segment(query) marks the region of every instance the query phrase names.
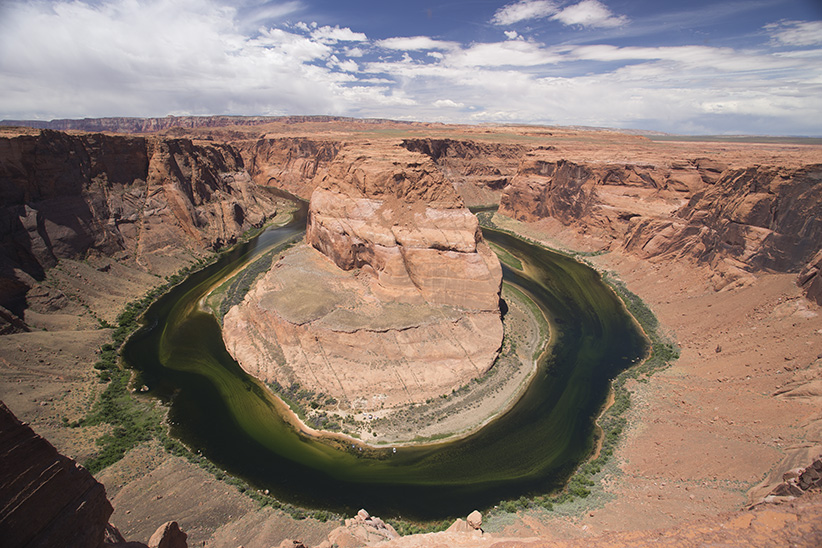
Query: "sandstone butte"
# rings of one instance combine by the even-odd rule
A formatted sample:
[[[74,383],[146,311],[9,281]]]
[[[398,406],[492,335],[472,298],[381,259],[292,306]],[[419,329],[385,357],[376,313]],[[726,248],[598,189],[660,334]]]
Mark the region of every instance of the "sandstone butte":
[[[550,127],[474,127],[321,117],[271,118],[70,119],[48,129],[0,129],[0,399],[41,437],[4,415],[2,421],[1,486],[22,494],[0,509],[0,527],[14,527],[18,539],[48,533],[41,518],[69,514],[78,531],[109,543],[121,543],[107,519],[128,538],[146,543],[158,531],[180,540],[169,520],[177,520],[190,545],[245,547],[358,545],[407,546],[684,546],[708,544],[820,546],[822,501],[818,492],[822,394],[822,239],[819,232],[822,147],[813,142],[726,142],[662,141],[616,132]],[[127,302],[137,299],[167,276],[273,216],[278,205],[268,187],[285,189],[307,199],[332,174],[356,163],[351,151],[369,149],[410,159],[397,147],[428,156],[468,205],[501,204],[497,224],[560,249],[595,252],[586,259],[598,269],[614,272],[655,311],[661,330],[679,344],[682,356],[668,369],[629,386],[632,401],[627,428],[607,472],[594,477],[596,494],[581,511],[547,513],[522,509],[515,514],[483,516],[480,532],[460,520],[447,532],[398,538],[377,518],[354,519],[343,531],[334,523],[294,519],[270,508],[260,508],[244,494],[182,458],[167,454],[155,439],[135,446],[122,460],[97,474],[115,510],[112,515],[95,481],[53,450],[84,462],[100,450],[94,442],[109,426],[64,426],[83,417],[103,389],[93,368],[100,346],[111,340],[101,321],[113,323]],[[343,237],[333,215],[320,216],[311,225],[337,242],[327,257],[308,245],[286,258],[317,275],[327,272],[376,299],[402,287],[393,271],[376,262],[378,241],[358,235],[364,246],[348,252],[356,221]],[[420,288],[418,304],[400,303],[402,314],[452,306],[429,303]],[[14,507],[37,506],[38,512],[20,521]],[[294,316],[320,314],[310,307]]]
[[[502,342],[503,331],[500,313],[501,268],[497,257],[483,240],[477,220],[428,156],[394,146],[351,146],[342,149],[311,193],[305,246],[298,247],[277,262],[240,303],[231,309],[224,318],[223,335],[228,350],[249,374],[285,387],[295,383],[365,411],[422,401],[448,393],[484,373],[492,366]]]

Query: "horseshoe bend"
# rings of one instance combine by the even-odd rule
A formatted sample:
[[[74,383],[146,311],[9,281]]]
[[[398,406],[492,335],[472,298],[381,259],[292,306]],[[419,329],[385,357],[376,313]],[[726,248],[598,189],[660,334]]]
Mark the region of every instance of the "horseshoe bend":
[[[502,273],[497,258],[483,239],[475,216],[468,211],[452,185],[443,176],[429,157],[399,147],[380,146],[343,147],[318,182],[309,203],[306,243],[282,257],[256,285],[242,303],[229,310],[222,327],[227,349],[251,375],[284,386],[296,384],[314,392],[323,393],[368,412],[446,395],[490,370],[502,343],[503,329],[499,305]]]
[[[614,131],[536,126],[459,126],[321,117],[183,118],[60,121],[60,130],[13,127],[0,131],[0,212],[3,220],[0,279],[0,400],[4,507],[0,523],[20,547],[42,539],[93,546],[165,537],[193,545],[271,546],[297,539],[307,546],[473,546],[483,543],[516,546],[638,545],[655,540],[777,544],[792,539],[811,547],[820,534],[822,326],[822,147],[817,141],[670,140]],[[481,214],[485,226],[576,256],[608,278],[668,364],[654,371],[630,367],[603,408],[620,411],[618,428],[603,414],[597,428],[610,428],[572,468],[584,475],[554,493],[526,489],[470,515],[449,515],[447,532],[400,536],[413,526],[368,515],[340,516],[288,504],[210,463],[209,448],[194,435],[174,437],[195,389],[210,408],[202,430],[240,430],[236,420],[222,412],[241,391],[274,402],[270,389],[242,375],[184,371],[224,348],[248,374],[271,386],[308,419],[321,414],[358,421],[348,431],[362,439],[329,459],[357,461],[369,441],[389,464],[399,442],[457,432],[508,409],[534,371],[529,367],[501,371],[507,392],[465,402],[448,426],[417,425],[391,438],[376,421],[390,410],[410,411],[441,402],[445,410],[500,369],[500,356],[532,357],[540,342],[540,321],[552,323],[552,335],[573,327],[557,314],[539,312],[527,294],[503,281],[503,270],[528,272],[528,255],[487,240],[469,206],[499,206]],[[199,342],[175,349],[183,365],[167,379],[120,359],[121,346],[143,316],[150,330],[154,302],[199,321],[176,335]],[[294,215],[285,190],[308,201],[305,237],[279,247],[248,239]],[[189,285],[205,289],[179,310],[167,297],[189,290]],[[531,461],[513,444],[503,459],[527,468]],[[251,416],[268,406],[236,398]]]

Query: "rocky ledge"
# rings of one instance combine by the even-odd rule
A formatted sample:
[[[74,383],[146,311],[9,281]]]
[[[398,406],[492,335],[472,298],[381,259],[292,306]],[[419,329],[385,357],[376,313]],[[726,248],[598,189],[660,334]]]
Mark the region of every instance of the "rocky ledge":
[[[499,305],[501,281],[500,263],[482,238],[476,219],[428,157],[396,147],[360,147],[342,150],[312,193],[306,243],[289,251],[255,285],[241,304],[232,308],[225,317],[223,334],[228,350],[247,372],[270,383],[298,385],[364,411],[421,401],[448,393],[490,369],[501,345],[503,332]]]

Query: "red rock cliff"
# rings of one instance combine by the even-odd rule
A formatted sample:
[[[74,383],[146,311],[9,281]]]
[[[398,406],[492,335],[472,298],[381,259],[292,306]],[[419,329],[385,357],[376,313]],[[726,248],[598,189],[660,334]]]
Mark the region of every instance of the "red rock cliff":
[[[239,153],[229,145],[198,144],[188,140],[80,134],[75,135],[45,130],[14,136],[0,136],[0,305],[17,312],[24,305],[25,292],[62,258],[82,258],[91,253],[100,253],[121,260],[135,261],[151,272],[168,274],[155,259],[164,256],[175,256],[184,251],[198,252],[207,246],[221,246],[273,213],[273,202],[252,185]]]

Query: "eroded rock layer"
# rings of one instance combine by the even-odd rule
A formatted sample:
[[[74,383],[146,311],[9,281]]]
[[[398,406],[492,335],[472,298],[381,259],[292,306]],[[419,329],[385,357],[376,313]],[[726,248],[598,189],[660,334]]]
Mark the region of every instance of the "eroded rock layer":
[[[388,146],[377,150],[343,149],[312,195],[306,239],[308,244],[289,252],[254,287],[242,304],[231,309],[224,319],[223,335],[228,349],[246,371],[269,382],[300,385],[366,409],[418,401],[449,392],[490,369],[503,339],[499,305],[501,270],[498,260],[482,239],[476,219],[464,206],[451,185],[425,156]]]

